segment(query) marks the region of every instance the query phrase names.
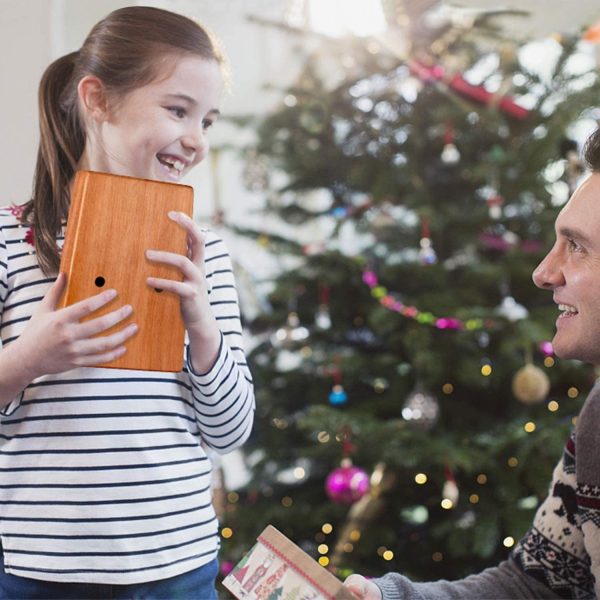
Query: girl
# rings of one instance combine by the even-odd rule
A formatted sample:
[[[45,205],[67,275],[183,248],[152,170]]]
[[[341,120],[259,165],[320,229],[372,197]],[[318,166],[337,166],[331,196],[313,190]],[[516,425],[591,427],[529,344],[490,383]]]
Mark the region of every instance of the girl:
[[[215,597],[216,558],[219,545],[218,526],[210,498],[210,463],[201,444],[223,454],[241,445],[251,433],[254,407],[253,387],[242,349],[239,311],[230,260],[221,240],[212,233],[203,234],[193,221],[179,212],[168,215],[188,233],[188,256],[147,249],[148,259],[177,267],[183,281],[148,278],[148,285],[178,294],[188,339],[185,366],[180,373],[135,372],[88,367],[113,360],[124,353],[137,325],[122,326],[116,333],[103,333],[132,313],[131,306],[119,306],[117,290],[108,290],[61,310],[55,308],[66,283],[64,273],[57,276],[72,177],[78,168],[176,183],[206,156],[208,150],[207,131],[217,118],[225,62],[213,39],[194,21],[158,8],[130,7],[113,12],[93,28],[80,50],[52,62],[42,77],[39,96],[41,137],[31,202],[0,210],[0,513],[3,568],[0,572],[0,598],[59,598],[124,597],[206,599]],[[79,322],[112,300],[116,308],[103,316]]]

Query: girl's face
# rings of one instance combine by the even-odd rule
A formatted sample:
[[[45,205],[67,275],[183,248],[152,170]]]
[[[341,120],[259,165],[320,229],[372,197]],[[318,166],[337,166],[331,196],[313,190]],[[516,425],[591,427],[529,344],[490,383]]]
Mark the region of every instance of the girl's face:
[[[206,157],[209,147],[207,132],[219,115],[218,107],[224,84],[219,64],[215,61],[189,55],[165,62],[165,67],[153,81],[128,93],[115,101],[109,96],[106,108],[95,116],[88,127],[86,145],[79,167],[85,169],[170,182],[177,182]]]

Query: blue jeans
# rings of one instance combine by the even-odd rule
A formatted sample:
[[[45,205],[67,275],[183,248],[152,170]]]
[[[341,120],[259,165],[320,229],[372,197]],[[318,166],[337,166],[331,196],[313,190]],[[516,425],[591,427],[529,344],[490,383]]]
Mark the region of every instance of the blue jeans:
[[[216,600],[215,580],[218,569],[217,559],[195,570],[171,578],[139,584],[123,585],[101,584],[67,583],[50,582],[20,577],[5,573],[3,562],[0,569],[0,600],[98,600],[102,599],[121,600]]]

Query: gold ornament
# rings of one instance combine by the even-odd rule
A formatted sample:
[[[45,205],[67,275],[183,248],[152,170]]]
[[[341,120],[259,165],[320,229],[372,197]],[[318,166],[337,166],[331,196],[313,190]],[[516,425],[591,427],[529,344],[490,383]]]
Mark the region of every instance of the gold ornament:
[[[546,398],[550,388],[550,382],[548,376],[539,368],[530,363],[519,370],[515,375],[512,382],[512,389],[516,398],[523,403],[529,405],[540,403]]]

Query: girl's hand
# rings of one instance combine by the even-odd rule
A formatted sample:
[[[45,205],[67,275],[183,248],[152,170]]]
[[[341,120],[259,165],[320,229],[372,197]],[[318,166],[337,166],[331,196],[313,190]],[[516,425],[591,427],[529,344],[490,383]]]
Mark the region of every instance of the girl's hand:
[[[77,367],[95,365],[112,361],[125,353],[126,349],[123,343],[137,331],[137,326],[133,324],[128,325],[117,332],[106,336],[94,337],[118,323],[130,315],[132,311],[131,306],[124,306],[99,317],[83,322],[79,320],[88,316],[115,298],[117,294],[115,290],[108,290],[64,308],[56,310],[56,306],[66,284],[66,275],[61,272],[32,316],[21,335],[14,343],[23,359],[29,365],[30,381],[41,375],[60,373]]]
[[[350,591],[360,600],[382,600],[382,595],[378,586],[359,574],[351,574],[344,582],[344,587]]]
[[[220,342],[220,331],[213,315],[208,296],[208,289],[204,272],[204,236],[198,225],[190,217],[180,212],[170,212],[168,216],[187,232],[188,240],[187,256],[165,251],[147,250],[146,257],[151,261],[173,266],[181,272],[183,279],[182,281],[152,277],[147,278],[147,282],[151,287],[171,292],[179,296],[182,316],[189,337],[194,370],[204,372],[210,368],[216,358]]]

